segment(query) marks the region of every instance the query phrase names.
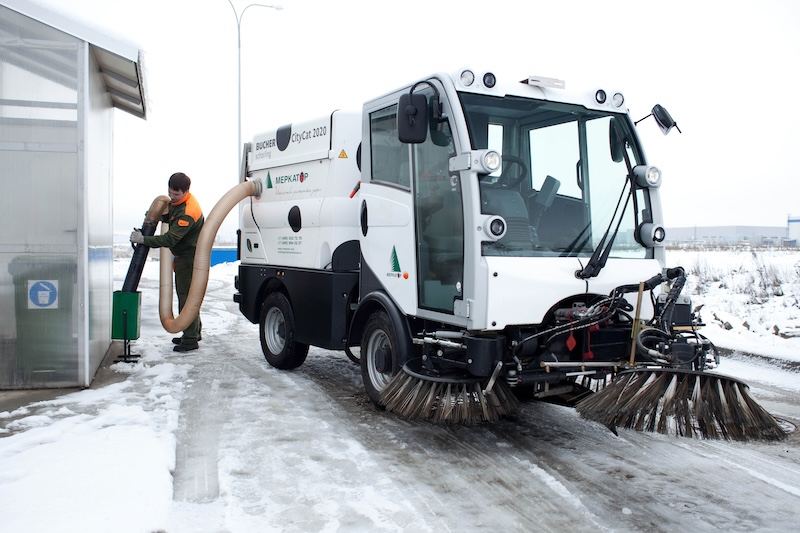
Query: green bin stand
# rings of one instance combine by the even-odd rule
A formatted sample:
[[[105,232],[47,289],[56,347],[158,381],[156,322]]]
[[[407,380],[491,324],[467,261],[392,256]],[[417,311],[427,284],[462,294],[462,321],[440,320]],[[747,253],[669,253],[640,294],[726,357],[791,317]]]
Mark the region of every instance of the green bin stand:
[[[131,354],[130,349],[130,341],[140,338],[140,327],[141,295],[141,291],[131,292],[114,291],[113,295],[112,324],[112,339],[124,341],[124,351],[122,356],[115,361],[132,362],[139,358],[141,355]]]

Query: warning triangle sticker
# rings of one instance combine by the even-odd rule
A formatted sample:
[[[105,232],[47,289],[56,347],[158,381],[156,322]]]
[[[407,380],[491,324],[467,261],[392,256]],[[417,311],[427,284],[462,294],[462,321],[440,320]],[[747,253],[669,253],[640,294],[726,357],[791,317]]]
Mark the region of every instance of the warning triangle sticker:
[[[339,158],[344,159],[348,158],[348,157],[344,149],[342,149],[338,157]]]

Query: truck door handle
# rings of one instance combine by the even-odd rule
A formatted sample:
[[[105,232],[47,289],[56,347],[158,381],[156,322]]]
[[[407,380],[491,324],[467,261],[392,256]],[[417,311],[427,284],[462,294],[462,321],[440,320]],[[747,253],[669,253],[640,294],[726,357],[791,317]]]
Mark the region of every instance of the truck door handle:
[[[368,230],[368,216],[367,205],[365,200],[363,200],[361,206],[360,218],[361,228],[362,235],[366,237]]]

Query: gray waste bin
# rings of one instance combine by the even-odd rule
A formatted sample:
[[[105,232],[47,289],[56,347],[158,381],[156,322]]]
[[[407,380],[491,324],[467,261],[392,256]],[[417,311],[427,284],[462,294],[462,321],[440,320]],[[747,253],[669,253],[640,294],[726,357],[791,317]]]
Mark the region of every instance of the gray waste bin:
[[[31,254],[15,257],[9,264],[8,269],[14,280],[15,300],[17,371],[17,380],[19,385],[32,385],[51,382],[74,382],[77,378],[77,337],[73,329],[73,312],[72,308],[73,288],[77,279],[75,256],[43,255]]]

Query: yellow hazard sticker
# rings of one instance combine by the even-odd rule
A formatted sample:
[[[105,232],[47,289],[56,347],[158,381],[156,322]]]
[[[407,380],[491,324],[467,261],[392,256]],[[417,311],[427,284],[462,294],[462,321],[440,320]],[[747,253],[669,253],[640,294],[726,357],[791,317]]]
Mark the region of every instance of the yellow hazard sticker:
[[[338,157],[341,158],[345,159],[348,158],[348,157],[344,149],[342,149]]]

